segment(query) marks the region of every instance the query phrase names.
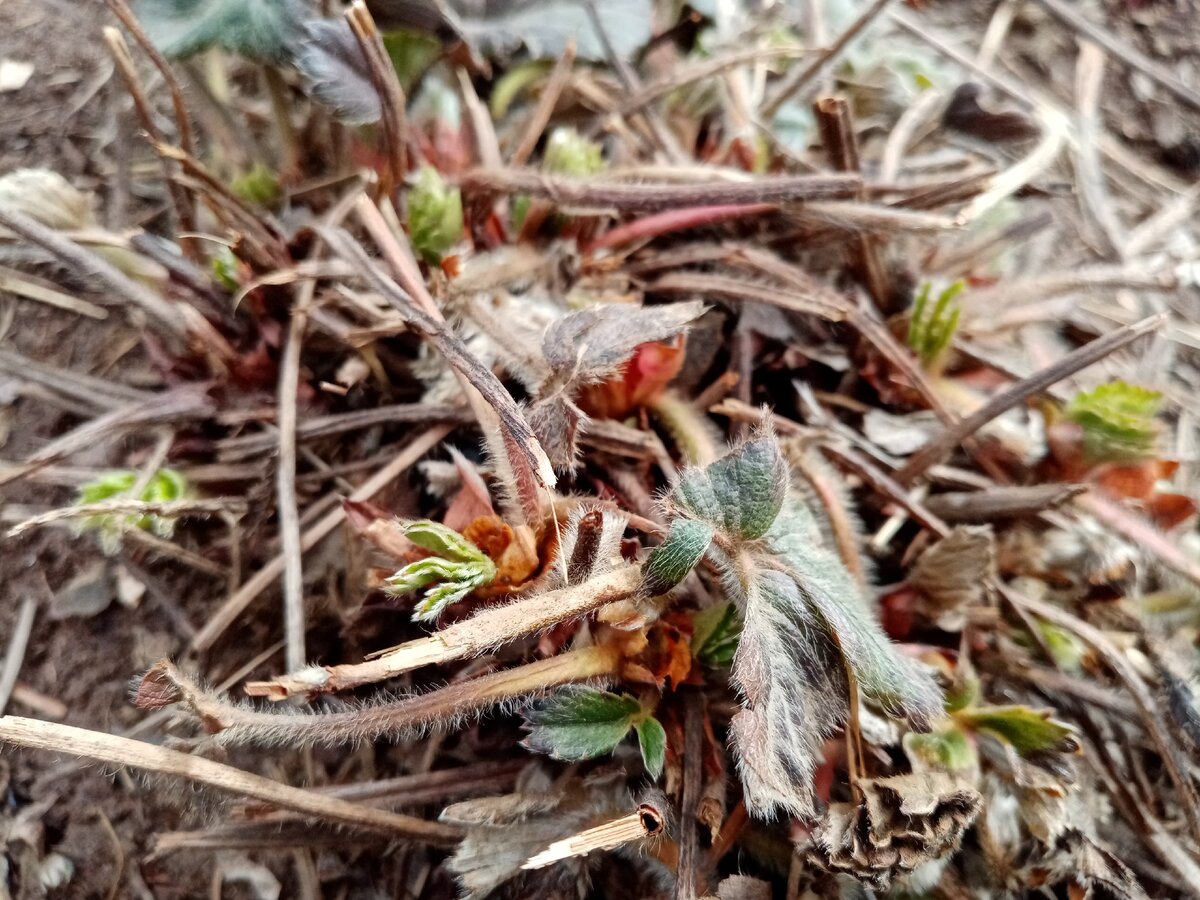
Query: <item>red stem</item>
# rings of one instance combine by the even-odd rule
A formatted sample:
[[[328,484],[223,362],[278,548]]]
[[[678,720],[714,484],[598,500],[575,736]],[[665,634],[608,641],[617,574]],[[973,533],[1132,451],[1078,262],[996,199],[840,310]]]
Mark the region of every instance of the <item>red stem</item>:
[[[743,204],[703,206],[668,210],[631,221],[611,229],[585,247],[585,252],[591,253],[599,250],[623,245],[642,238],[652,238],[675,232],[725,221],[769,213],[777,210],[777,205],[769,203],[749,203]]]

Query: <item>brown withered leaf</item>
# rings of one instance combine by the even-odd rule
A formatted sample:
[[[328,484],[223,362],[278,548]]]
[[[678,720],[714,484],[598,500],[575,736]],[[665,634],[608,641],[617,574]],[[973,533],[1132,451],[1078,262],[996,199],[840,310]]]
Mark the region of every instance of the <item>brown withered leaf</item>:
[[[732,875],[723,879],[718,885],[715,900],[770,900],[772,892],[770,883],[756,878],[742,875]]]
[[[979,752],[988,762],[991,769],[1017,800],[1019,815],[1032,835],[1044,844],[1051,846],[1068,827],[1068,794],[1077,777],[1077,759],[1074,753],[1043,751],[1022,757],[1011,744],[984,733],[977,733],[976,738]]]
[[[918,610],[934,621],[937,626],[949,631],[960,631],[965,623],[965,609],[983,598],[986,581],[995,571],[995,549],[991,526],[957,526],[948,535],[924,551],[913,566],[908,581],[918,594]]]
[[[1072,900],[1148,900],[1148,896],[1135,875],[1109,848],[1078,830],[1072,829],[1063,834],[1056,843],[1048,864],[1034,864],[1029,883],[1044,882],[1047,889],[1057,885],[1065,885]]]
[[[886,890],[894,880],[924,864],[956,851],[967,828],[972,824],[982,804],[980,794],[966,782],[941,772],[924,772],[885,778],[863,779],[853,785],[857,803],[832,803],[813,835],[809,858],[814,864],[830,872],[850,875],[880,890]]]

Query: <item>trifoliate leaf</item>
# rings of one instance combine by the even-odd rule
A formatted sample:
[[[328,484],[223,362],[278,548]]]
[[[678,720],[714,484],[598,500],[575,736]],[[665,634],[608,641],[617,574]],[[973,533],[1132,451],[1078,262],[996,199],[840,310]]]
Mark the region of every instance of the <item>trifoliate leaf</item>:
[[[298,0],[141,0],[133,5],[137,15],[155,45],[168,57],[185,57],[212,47],[220,47],[258,61],[279,62],[290,58],[292,46],[300,34],[300,20],[306,9]]]
[[[705,664],[716,667],[727,667],[732,663],[742,631],[742,620],[734,603],[722,603],[697,612],[693,617],[692,653],[694,658]]]
[[[648,774],[655,780],[661,775],[664,766],[667,737],[664,729],[660,722],[653,717],[648,717],[636,725],[636,729],[643,761]]]
[[[654,549],[645,563],[643,586],[649,595],[662,594],[682,582],[704,555],[711,543],[714,533],[712,526],[697,520],[680,518],[673,522],[667,537],[660,546]]]
[[[492,582],[498,573],[494,562],[476,546],[460,534],[438,523],[426,520],[420,520],[406,524],[404,535],[415,544],[438,555],[410,563],[387,580],[388,592],[399,595],[436,585],[428,590],[414,609],[413,618],[418,621],[435,620],[446,607],[463,599],[474,590]]]
[[[971,729],[988,732],[1006,741],[1022,756],[1043,752],[1072,752],[1079,747],[1074,730],[1070,725],[1051,718],[1052,712],[1048,710],[1037,710],[1021,705],[981,707],[964,709],[954,714],[957,720]]]
[[[526,725],[530,730],[526,743],[531,749],[548,754],[557,759],[577,760],[595,757],[612,751],[631,729],[642,711],[641,705],[635,698],[581,686],[564,687],[531,708],[525,713]]]
[[[605,164],[600,145],[582,136],[573,128],[560,127],[555,129],[547,140],[542,167],[547,172],[579,177],[595,174],[604,170]]]
[[[930,304],[932,286],[930,282],[923,283],[917,293],[909,324],[907,342],[917,355],[926,369],[935,370],[952,343],[962,310],[956,296],[965,288],[965,282],[958,280],[938,293],[937,299]]]
[[[939,771],[951,774],[963,774],[976,771],[979,765],[978,755],[970,741],[960,728],[952,728],[926,733],[908,732],[903,739],[903,746],[914,771]]]
[[[788,484],[788,470],[775,437],[768,433],[760,433],[724,457],[702,469],[689,469],[682,474],[672,497],[677,504],[695,517],[740,540],[752,540],[763,536],[771,527],[783,504]]]
[[[1156,418],[1162,403],[1162,393],[1120,381],[1116,381],[1076,395],[1064,410],[1066,417],[1082,426],[1084,455],[1090,462],[1131,462],[1153,456],[1161,428]]]
[[[428,263],[436,264],[446,252],[458,242],[462,236],[464,219],[460,193],[459,189],[447,187],[437,170],[431,166],[425,165],[421,170],[408,196],[408,208],[409,224],[413,246]]]

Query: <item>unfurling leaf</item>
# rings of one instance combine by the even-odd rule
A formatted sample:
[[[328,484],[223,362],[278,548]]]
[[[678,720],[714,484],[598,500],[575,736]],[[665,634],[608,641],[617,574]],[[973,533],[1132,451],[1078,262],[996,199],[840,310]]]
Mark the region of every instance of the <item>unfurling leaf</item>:
[[[1075,395],[1064,411],[1066,417],[1083,428],[1083,453],[1090,463],[1138,461],[1153,456],[1161,429],[1157,417],[1162,401],[1162,393],[1120,381],[1116,381]]]
[[[653,717],[648,717],[636,725],[640,749],[646,770],[652,779],[657,780],[662,773],[665,761],[665,753],[667,741],[666,733],[660,722]]]
[[[979,765],[978,755],[965,733],[959,728],[951,727],[928,733],[908,732],[903,739],[903,746],[914,771],[938,771],[953,775],[965,775],[978,771]]]
[[[908,581],[918,592],[920,609],[941,628],[952,631],[961,630],[966,623],[965,609],[983,599],[987,579],[994,571],[994,544],[991,527],[986,526],[959,526],[923,552],[910,572]]]
[[[413,246],[427,262],[436,264],[446,252],[460,240],[463,230],[463,211],[459,188],[448,188],[437,171],[433,166],[425,165],[421,170],[408,196],[408,217]]]
[[[675,503],[693,517],[709,523],[722,532],[738,540],[747,541],[762,537],[770,529],[781,509],[788,490],[788,469],[775,438],[771,433],[763,433],[755,436],[731,453],[702,469],[689,469],[682,474],[672,497]]]
[[[219,47],[257,61],[280,62],[288,59],[300,29],[300,17],[305,11],[304,5],[296,0],[140,0],[133,7],[154,44],[168,57],[186,57],[212,47]]]
[[[950,346],[957,328],[961,312],[957,297],[966,285],[960,279],[938,293],[937,300],[930,304],[931,282],[924,282],[918,291],[910,318],[907,342],[917,355],[926,369],[936,370]]]
[[[983,804],[980,795],[966,783],[947,774],[930,772],[874,779],[861,779],[852,785],[858,802],[832,804],[814,834],[809,860],[830,872],[850,875],[880,890],[886,890],[896,878],[904,876],[921,865],[955,852]]]
[[[346,20],[311,19],[303,23],[303,36],[296,51],[294,64],[302,77],[308,92],[318,101],[331,108],[341,121],[355,125],[377,122],[382,114],[382,106],[362,50]]]
[[[1069,725],[1051,718],[1052,712],[1048,710],[1037,710],[1021,705],[968,708],[955,713],[955,718],[971,729],[994,734],[1013,746],[1020,755],[1025,756],[1046,752],[1073,752],[1079,748],[1074,729]]]
[[[716,667],[727,667],[732,663],[743,628],[742,620],[734,603],[721,603],[695,613],[693,621],[692,651],[694,658],[705,664]]]
[[[681,518],[674,521],[664,542],[652,551],[644,566],[643,590],[651,596],[663,594],[683,581],[708,550],[714,535],[714,528],[706,522]]]
[[[128,495],[139,479],[139,473],[132,471],[112,471],[81,486],[76,505],[90,505],[118,499],[136,500],[141,502],[160,503],[188,499],[195,494],[183,475],[173,469],[157,470],[137,496]],[[116,551],[121,527],[136,527],[168,538],[174,530],[174,519],[154,514],[135,514],[93,515],[82,520],[82,528],[98,530],[106,550]]]
[[[643,712],[641,705],[634,697],[615,694],[584,686],[570,686],[559,690],[549,697],[533,705],[526,713],[526,726],[531,730],[525,744],[532,749],[559,759],[575,760],[592,758],[610,752],[623,740]]]
[[[591,175],[603,171],[605,164],[600,145],[582,136],[573,128],[561,127],[555,129],[547,140],[542,166],[545,171],[552,173],[580,177]]]
[[[435,620],[446,607],[464,598],[474,590],[491,583],[498,573],[494,562],[475,545],[453,530],[432,521],[422,520],[406,524],[404,535],[415,544],[438,555],[411,563],[387,579],[388,591],[397,595],[427,588],[412,617],[417,621]]]
[[[241,199],[251,203],[265,206],[274,203],[281,195],[281,188],[278,175],[262,163],[256,163],[250,170],[236,177],[229,186],[232,192]]]

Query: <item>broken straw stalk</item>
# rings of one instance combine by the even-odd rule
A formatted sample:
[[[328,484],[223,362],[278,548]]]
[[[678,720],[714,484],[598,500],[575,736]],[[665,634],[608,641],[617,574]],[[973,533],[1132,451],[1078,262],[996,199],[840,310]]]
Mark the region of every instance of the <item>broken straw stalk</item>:
[[[629,598],[637,592],[642,582],[641,566],[623,566],[585,582],[485,610],[472,617],[449,626],[427,637],[405,643],[362,663],[322,667],[309,667],[271,681],[250,683],[246,687],[247,694],[279,700],[295,695],[308,695],[343,690],[380,681],[423,666],[440,664],[482,653],[508,641],[587,614],[609,603]]]

